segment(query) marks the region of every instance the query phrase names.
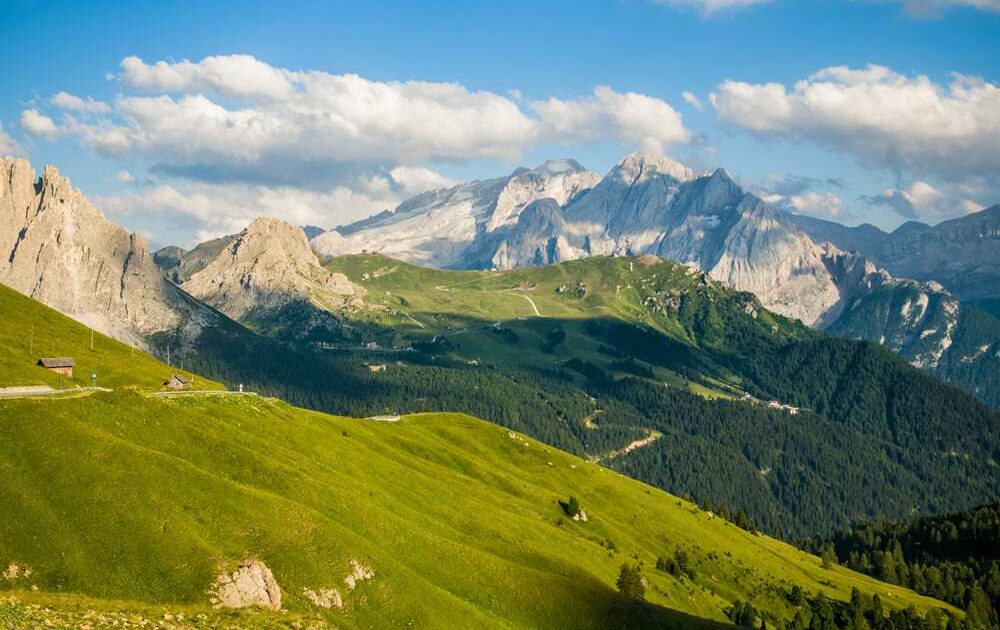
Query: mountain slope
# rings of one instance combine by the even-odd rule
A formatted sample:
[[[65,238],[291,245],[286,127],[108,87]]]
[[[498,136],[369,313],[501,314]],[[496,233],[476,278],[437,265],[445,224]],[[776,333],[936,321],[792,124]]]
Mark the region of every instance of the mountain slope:
[[[316,333],[316,329],[335,332],[340,325],[331,312],[357,303],[361,291],[342,275],[324,270],[309,246],[303,230],[278,220],[262,218],[254,221],[238,235],[222,240],[214,256],[206,256],[203,263],[193,262],[199,259],[182,256],[177,266],[182,269],[186,266],[194,271],[180,286],[189,294],[234,319],[254,327],[264,326],[271,328],[280,325],[283,330],[291,330],[296,336],[308,336]],[[303,308],[312,311],[304,323],[297,318]],[[283,319],[290,314],[298,325],[291,327]]]
[[[949,350],[958,336],[968,339],[970,332],[958,330],[964,320],[959,303],[938,286],[897,279],[862,256],[812,238],[808,232],[826,224],[817,221],[809,222],[770,205],[742,190],[724,169],[700,176],[667,158],[639,153],[626,156],[593,187],[564,202],[557,198],[533,203],[522,221],[477,236],[472,244],[461,240],[462,249],[443,264],[403,249],[385,250],[402,260],[435,266],[506,269],[565,261],[589,256],[651,253],[696,267],[733,288],[754,293],[768,309],[840,335],[883,342],[919,366],[963,384],[993,404],[1000,404],[1000,390],[985,375],[993,352],[957,355]],[[403,231],[400,212],[380,216],[376,234],[365,221],[345,228],[353,244],[339,243],[336,252],[383,251],[376,239],[393,239],[398,229],[409,235],[437,233],[438,226],[459,216],[450,205],[435,207],[435,221],[416,221]],[[947,305],[938,318],[888,316],[886,303],[942,302]],[[987,328],[977,327],[975,348],[1000,346],[1000,337],[985,335]],[[972,360],[977,366],[962,370],[941,367]],[[855,231],[844,227],[838,234]]]
[[[73,610],[81,595],[118,601],[112,607],[187,606],[188,615],[208,614],[209,592],[217,576],[249,557],[268,566],[280,588],[285,624],[307,619],[340,627],[396,626],[445,627],[723,627],[725,608],[736,599],[752,601],[772,624],[789,620],[796,610],[787,597],[792,586],[845,601],[853,588],[889,596],[888,606],[930,610],[944,605],[837,567],[822,568],[817,558],[760,535],[752,535],[695,506],[524,437],[467,416],[423,414],[388,423],[329,416],[253,396],[153,398],[143,393],[153,388],[139,377],[132,390],[124,372],[115,391],[65,400],[0,400],[0,466],[6,481],[0,488],[0,509],[19,518],[0,520],[0,561],[8,570],[2,586],[19,599]],[[19,303],[46,339],[87,335],[85,328],[36,304]],[[643,563],[649,603],[632,604],[615,593],[613,584],[623,561]],[[672,556],[679,549],[688,555],[687,576],[654,569],[658,556]],[[588,514],[586,522],[569,519],[558,504],[574,495]],[[0,352],[7,363],[18,362],[12,332],[0,329]],[[240,625],[282,623],[265,615],[248,615]],[[35,614],[5,607],[4,616]],[[315,602],[339,602],[324,609]]]
[[[565,448],[595,456],[623,447],[608,438],[640,440],[652,429],[665,437],[614,461],[612,465],[669,490],[745,509],[764,529],[795,533],[820,531],[877,512],[940,511],[949,502],[992,497],[997,490],[990,462],[1000,455],[995,437],[1000,416],[958,389],[942,384],[871,344],[830,338],[766,311],[752,295],[734,292],[692,269],[653,257],[602,257],[506,272],[440,271],[370,255],[341,257],[326,263],[368,289],[371,298],[351,319],[353,329],[367,333],[336,348],[361,361],[391,366],[376,379],[393,387],[417,376],[410,366],[432,356],[453,374],[489,374],[531,370],[540,376],[517,375],[517,381],[542,387],[545,400],[567,403],[517,427]],[[583,388],[594,400],[578,402],[546,380],[550,375]],[[509,427],[526,417],[511,408],[477,413]],[[404,396],[393,396],[391,409],[426,409]],[[940,455],[956,449],[970,457],[954,461]],[[476,388],[483,397],[493,387],[477,380]],[[366,351],[363,342],[376,342],[380,348]],[[702,396],[742,401],[703,400]],[[779,407],[791,404],[796,414]]]
[[[552,198],[561,206],[596,183],[599,177],[571,160],[551,160],[534,169],[518,169],[509,176],[463,184],[450,188],[424,193],[402,203],[396,209],[321,235],[312,240],[313,247],[322,255],[336,255],[371,251],[437,267],[481,267],[488,264],[494,254],[488,245],[495,237],[517,223],[521,210],[533,200]]]
[[[876,234],[864,226],[857,228],[832,227],[825,221],[796,217],[797,223],[815,237],[830,241],[842,249],[859,251],[893,274],[921,280],[932,280],[940,283],[962,301],[975,301],[1000,298],[1000,205],[995,205],[978,212],[930,226],[911,222],[888,234],[880,231]],[[865,232],[865,238],[857,237],[863,228]]]

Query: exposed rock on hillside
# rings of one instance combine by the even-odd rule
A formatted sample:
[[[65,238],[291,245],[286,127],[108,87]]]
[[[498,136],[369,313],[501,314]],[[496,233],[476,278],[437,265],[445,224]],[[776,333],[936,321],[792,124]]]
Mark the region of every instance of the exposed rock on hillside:
[[[243,560],[234,572],[219,575],[209,592],[209,602],[216,608],[234,608],[261,607],[276,610],[281,609],[281,590],[270,569],[260,560]]]

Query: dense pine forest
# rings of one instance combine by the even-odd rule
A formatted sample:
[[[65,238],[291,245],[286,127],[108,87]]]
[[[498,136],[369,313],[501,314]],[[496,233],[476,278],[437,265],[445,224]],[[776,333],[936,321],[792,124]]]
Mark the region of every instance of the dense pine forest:
[[[810,540],[805,545],[813,551],[835,555],[847,567],[873,576],[884,581],[905,586],[965,609],[969,627],[1000,627],[1000,500],[971,509],[892,523],[879,521],[863,524],[825,540]]]

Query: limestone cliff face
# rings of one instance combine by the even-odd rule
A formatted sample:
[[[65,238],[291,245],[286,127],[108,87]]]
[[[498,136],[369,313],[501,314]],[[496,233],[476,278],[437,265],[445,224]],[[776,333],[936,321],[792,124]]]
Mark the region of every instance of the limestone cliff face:
[[[261,218],[255,220],[239,234],[231,238],[212,260],[183,283],[182,288],[196,298],[239,321],[265,318],[295,304],[311,304],[327,311],[349,306],[360,300],[363,290],[355,286],[342,274],[330,272],[321,267],[302,229],[276,219]]]
[[[145,335],[178,327],[181,318],[175,306],[177,298],[157,269],[144,239],[110,222],[53,166],[47,166],[39,179],[27,160],[6,158],[0,160],[0,281],[110,336],[140,344]]]

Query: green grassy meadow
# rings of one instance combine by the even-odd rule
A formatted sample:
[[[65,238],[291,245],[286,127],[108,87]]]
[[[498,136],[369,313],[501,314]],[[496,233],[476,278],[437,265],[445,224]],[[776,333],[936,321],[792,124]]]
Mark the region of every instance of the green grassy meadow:
[[[30,566],[30,577],[0,578],[0,624],[29,628],[50,621],[53,627],[77,627],[94,616],[158,619],[181,611],[188,627],[497,628],[714,628],[728,625],[723,610],[737,599],[750,601],[774,622],[788,621],[795,612],[786,595],[793,586],[845,601],[853,588],[882,597],[888,607],[947,608],[944,604],[835,566],[823,569],[819,559],[768,537],[747,532],[681,499],[513,432],[462,414],[416,414],[391,423],[333,416],[293,407],[279,400],[252,396],[149,397],[172,368],[97,335],[90,355],[88,329],[27,299],[2,289],[0,314],[19,319],[0,334],[0,376],[13,384],[48,383],[28,359],[19,326],[32,320],[42,354],[73,355],[85,369],[99,370],[113,390],[76,398],[0,400],[0,567]],[[272,569],[283,593],[283,612],[228,612],[209,609],[207,592],[216,575],[246,558],[260,559]],[[614,588],[620,566],[638,562],[648,583],[646,604],[624,599]],[[304,589],[337,588],[344,598],[343,609],[318,609],[304,596]],[[655,568],[657,556],[672,556],[679,549],[691,557],[691,574],[677,577]],[[353,560],[370,567],[375,576],[350,590],[343,581]],[[590,518],[580,523],[565,516],[558,502],[575,496]]]

